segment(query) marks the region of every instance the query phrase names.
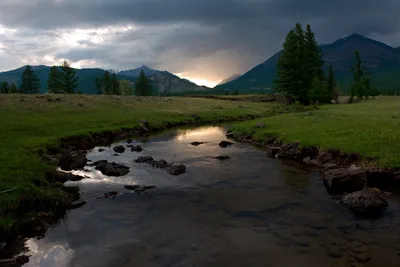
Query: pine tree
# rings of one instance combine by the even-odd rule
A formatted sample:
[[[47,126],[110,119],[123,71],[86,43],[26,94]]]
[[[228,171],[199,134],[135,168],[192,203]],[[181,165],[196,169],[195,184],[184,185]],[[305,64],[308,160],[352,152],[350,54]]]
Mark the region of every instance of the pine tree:
[[[57,94],[59,93],[63,93],[63,91],[61,81],[61,74],[58,67],[56,66],[52,66],[50,70],[49,77],[48,75],[47,88],[49,93],[53,93]]]
[[[18,93],[18,91],[17,87],[15,83],[12,83],[10,87],[10,92],[8,92],[14,94]]]
[[[120,95],[121,93],[119,81],[118,82],[117,77],[115,73],[114,72],[111,78],[111,88],[112,94],[116,95]]]
[[[337,97],[336,90],[337,84],[335,79],[332,67],[332,65],[329,65],[329,69],[328,74],[326,81],[326,90],[327,94],[330,98],[330,100],[334,100],[337,101],[338,95]]]
[[[327,101],[328,95],[327,97],[326,91],[323,85],[323,84],[316,75],[315,75],[311,83],[309,93],[310,101],[317,104],[320,103],[326,103]]]
[[[362,61],[358,50],[357,49],[354,53],[356,61],[355,66],[350,70],[353,74],[353,82],[351,86],[351,97],[358,96],[360,99],[364,96],[368,96],[371,92],[371,86],[369,77],[366,74],[363,68],[362,67]]]
[[[108,71],[105,71],[102,78],[102,89],[103,87],[102,91],[109,95],[112,93],[111,86],[111,81],[110,76]]]
[[[145,75],[143,70],[142,69],[139,77],[136,83],[135,88],[135,94],[141,96],[146,96],[151,95],[151,88],[147,78]]]
[[[9,93],[10,91],[10,87],[7,81],[3,81],[2,83],[1,81],[0,88],[0,93],[5,94]]]
[[[119,82],[121,94],[126,95],[124,96],[129,96],[133,94],[133,87],[131,81],[127,80],[120,80]]]
[[[73,94],[78,85],[78,81],[79,77],[76,77],[76,71],[72,68],[70,66],[65,60],[62,65],[59,67],[61,68],[60,81],[62,91],[68,94]]]
[[[40,81],[33,71],[31,67],[28,64],[22,74],[21,81],[21,92],[28,94],[32,94],[39,93],[40,85]]]
[[[309,24],[308,23],[306,27],[305,38],[305,55],[306,59],[305,63],[307,67],[308,76],[310,87],[312,81],[315,75],[322,83],[324,80],[324,73],[323,69],[324,63],[322,56],[322,52],[317,43],[315,39],[315,34],[313,33]]]
[[[283,50],[277,64],[277,79],[275,82],[277,91],[278,91],[290,97],[297,97],[298,94],[296,70],[297,66],[295,61],[296,53],[295,48],[296,50],[297,37],[292,29],[287,35],[283,44]]]
[[[98,77],[96,77],[94,81],[95,86],[97,94],[101,95],[102,93],[103,95],[103,85],[102,78]]]

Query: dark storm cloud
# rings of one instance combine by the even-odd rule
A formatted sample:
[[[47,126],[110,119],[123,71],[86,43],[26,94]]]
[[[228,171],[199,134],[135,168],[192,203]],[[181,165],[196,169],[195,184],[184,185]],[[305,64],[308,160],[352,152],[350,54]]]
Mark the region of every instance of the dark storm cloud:
[[[64,29],[81,28],[93,28],[117,25],[136,25],[140,28],[117,33],[102,43],[96,43],[86,40],[77,40],[80,46],[60,48],[55,55],[75,61],[92,59],[114,68],[125,68],[143,64],[157,66],[177,72],[195,70],[207,74],[206,68],[192,67],[200,64],[198,59],[206,58],[221,78],[236,72],[242,72],[264,60],[279,50],[283,39],[288,30],[297,22],[310,23],[316,33],[318,41],[327,43],[355,32],[373,37],[377,36],[395,46],[400,44],[398,37],[400,4],[400,0],[340,0],[332,1],[310,0],[113,0],[106,1],[101,0],[16,0],[0,2],[0,24],[10,28],[23,29],[29,38],[41,38],[39,32],[44,33],[53,31],[55,35]]]

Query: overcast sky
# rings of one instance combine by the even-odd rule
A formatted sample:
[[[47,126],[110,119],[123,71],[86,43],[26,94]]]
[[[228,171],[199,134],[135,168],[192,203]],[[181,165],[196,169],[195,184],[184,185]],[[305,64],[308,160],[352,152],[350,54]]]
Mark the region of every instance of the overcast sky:
[[[65,58],[75,67],[95,67],[119,70],[134,68],[144,64],[155,69],[166,70],[200,83],[215,84],[220,80],[236,73],[243,73],[268,58],[278,51],[287,32],[298,21],[304,24],[310,23],[320,43],[328,43],[356,32],[379,40],[393,46],[400,46],[400,0],[338,0],[332,1],[314,0],[68,0],[0,0],[0,71],[10,70],[25,64],[57,64]]]

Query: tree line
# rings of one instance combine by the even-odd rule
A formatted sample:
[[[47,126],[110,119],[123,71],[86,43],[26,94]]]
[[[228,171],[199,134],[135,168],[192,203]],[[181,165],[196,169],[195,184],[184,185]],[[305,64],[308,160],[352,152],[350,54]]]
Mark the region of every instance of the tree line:
[[[289,31],[283,44],[283,51],[277,63],[277,77],[275,81],[276,90],[281,93],[303,104],[325,103],[329,103],[333,100],[337,102],[340,92],[335,79],[332,65],[328,65],[328,72],[326,76],[323,69],[324,63],[321,51],[316,41],[314,33],[308,23],[304,31],[301,24],[297,23],[294,28]],[[350,70],[353,75],[353,81],[351,85],[350,96],[349,100],[351,103],[356,95],[359,98],[372,96],[377,94],[376,89],[371,86],[369,77],[362,67],[362,63],[359,51],[354,51],[355,61],[354,67]]]
[[[118,95],[132,95],[147,96],[152,95],[152,91],[151,86],[145,74],[142,70],[138,79],[133,88],[131,80],[118,80],[116,72],[110,73],[109,71],[105,71],[102,77],[96,77],[94,83],[97,94]],[[51,66],[47,82],[47,90],[49,93],[60,94],[68,94],[81,93],[81,91],[77,90],[79,78],[76,76],[76,72],[70,65],[65,60],[61,66]],[[27,64],[21,76],[21,81],[19,89],[15,83],[9,83],[5,81],[0,83],[0,93],[13,93],[38,94],[40,90],[40,80],[34,72],[31,66]]]

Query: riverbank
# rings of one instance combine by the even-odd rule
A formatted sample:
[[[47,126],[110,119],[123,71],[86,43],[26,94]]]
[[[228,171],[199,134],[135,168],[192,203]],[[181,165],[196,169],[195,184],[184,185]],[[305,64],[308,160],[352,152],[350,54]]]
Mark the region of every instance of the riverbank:
[[[143,130],[143,122],[151,132],[177,126],[184,125],[242,120],[274,115],[280,112],[291,112],[291,110],[275,103],[252,103],[241,101],[227,101],[193,98],[126,97],[69,95],[0,95],[0,136],[2,140],[0,174],[0,236],[3,241],[21,234],[26,235],[21,229],[33,228],[32,222],[53,217],[53,215],[65,212],[71,201],[77,197],[77,190],[69,190],[45,174],[54,170],[48,154],[58,155],[72,146],[71,150],[88,149],[96,145],[107,143],[137,134],[146,134]],[[46,229],[47,223],[39,228]]]
[[[276,116],[235,124],[232,129],[236,138],[251,140],[252,142],[261,144],[272,139],[278,139],[283,143],[299,142],[302,147],[314,146],[324,151],[334,149],[346,154],[357,154],[362,159],[360,163],[369,166],[388,168],[400,168],[400,148],[397,143],[400,138],[400,97],[378,97],[359,103],[321,106],[318,110],[309,111],[300,113],[283,114]]]

